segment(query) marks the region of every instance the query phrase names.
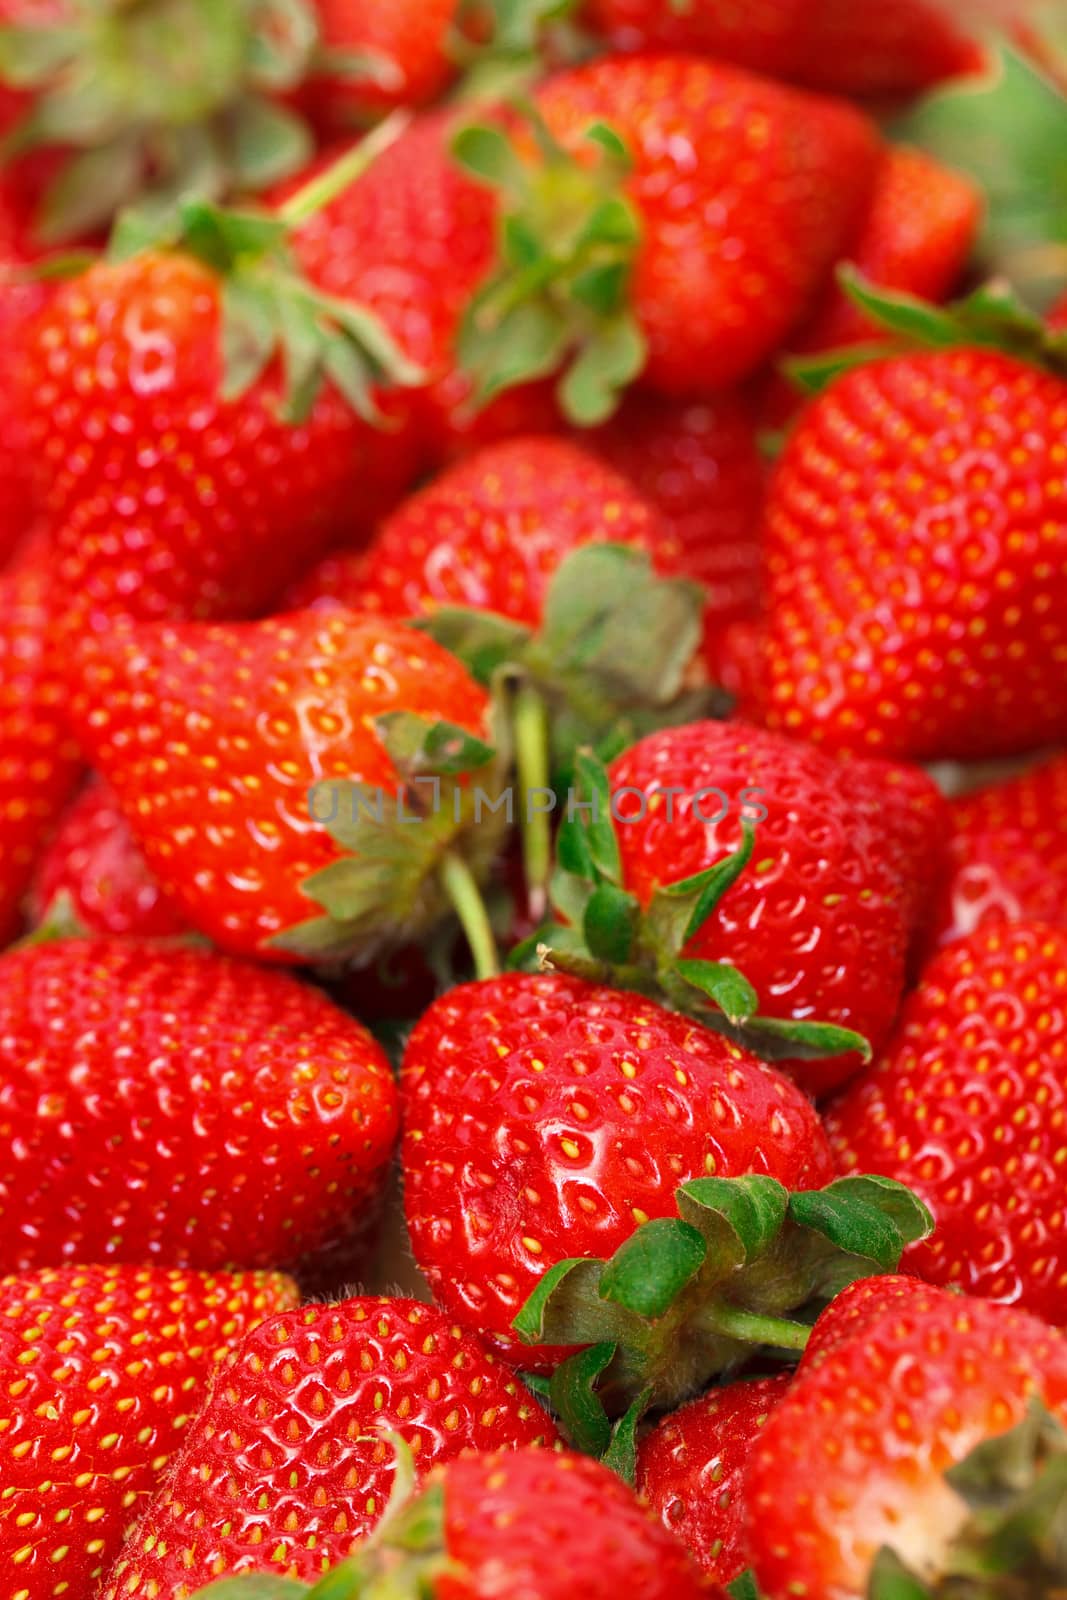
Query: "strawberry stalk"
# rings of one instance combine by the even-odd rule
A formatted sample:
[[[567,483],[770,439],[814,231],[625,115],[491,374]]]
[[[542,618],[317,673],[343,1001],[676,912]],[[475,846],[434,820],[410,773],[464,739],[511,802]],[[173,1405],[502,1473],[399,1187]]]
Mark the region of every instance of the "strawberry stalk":
[[[550,788],[550,714],[541,692],[529,682],[520,682],[514,696],[513,723],[520,805],[520,823],[525,881],[529,913],[538,922],[544,917],[548,903],[548,890],[552,864],[552,841],[549,814],[537,802]]]
[[[443,895],[454,912],[463,930],[472,957],[476,978],[485,979],[497,976],[500,971],[499,957],[489,915],[476,879],[462,856],[449,850],[444,856],[438,871],[438,882]]]
[[[367,172],[376,160],[401,137],[413,120],[412,112],[399,110],[394,112],[352,147],[300,188],[278,208],[276,214],[289,230],[294,230],[324,209]]]

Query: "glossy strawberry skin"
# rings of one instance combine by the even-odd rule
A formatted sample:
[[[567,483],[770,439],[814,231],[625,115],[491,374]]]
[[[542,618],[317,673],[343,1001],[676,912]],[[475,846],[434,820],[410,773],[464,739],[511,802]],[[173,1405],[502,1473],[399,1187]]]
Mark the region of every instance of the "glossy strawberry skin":
[[[324,127],[342,130],[401,106],[417,106],[431,102],[447,85],[455,70],[447,52],[449,33],[457,18],[458,0],[341,0],[314,0],[323,51],[366,58],[373,68],[366,73],[314,73],[301,98],[311,116]]]
[[[744,379],[772,354],[809,308],[827,272],[857,223],[874,177],[881,145],[872,123],[845,103],[818,99],[705,60],[682,56],[612,57],[555,77],[538,93],[537,102],[553,133],[566,145],[580,146],[591,123],[607,121],[627,145],[634,165],[627,186],[643,221],[644,235],[633,274],[632,304],[650,349],[644,378],[656,390],[679,397],[704,396]]]
[[[707,1586],[679,1543],[655,1524],[627,1486],[600,1464],[583,1456],[527,1451],[462,1456],[444,1470],[445,1547],[452,1569],[435,1584],[436,1600],[494,1600],[494,1596],[521,1596],[523,1600],[572,1600],[579,1594],[590,1600],[614,1600],[624,1585],[645,1600],[726,1600],[722,1590]]]
[[[764,668],[755,712],[770,726],[835,750],[910,759],[975,758],[1037,748],[1067,732],[1063,666],[1067,658],[1067,517],[1062,504],[1061,438],[1067,422],[1067,383],[996,351],[962,348],[877,361],[844,375],[807,408],[779,463],[766,509]]]
[[[906,1309],[909,1303],[929,1302],[931,1285],[916,1277],[898,1273],[856,1280],[836,1295],[814,1324],[802,1357],[806,1373],[841,1346],[861,1339],[867,1326],[895,1307]]]
[[[800,1592],[862,1600],[874,1554],[887,1542],[915,1569],[932,1570],[967,1513],[963,1502],[944,1482],[943,1473],[985,1439],[1002,1434],[1022,1420],[1035,1394],[1059,1417],[1067,1419],[1067,1344],[1058,1332],[1026,1313],[930,1288],[925,1295],[896,1300],[879,1316],[866,1320],[857,1336],[834,1347],[809,1369],[804,1361],[790,1392],[770,1417],[754,1449],[746,1479],[748,1539],[760,1592],[772,1600],[790,1600]]]
[[[790,1386],[791,1373],[739,1382],[714,1389],[664,1418],[646,1434],[638,1449],[636,1487],[668,1530],[681,1540],[706,1573],[722,1583],[730,1583],[749,1567],[744,1530],[743,1491],[744,1470],[756,1437]]]
[[[70,1594],[93,1594],[145,1497],[150,1495],[205,1396],[212,1372],[241,1337],[265,1317],[296,1302],[296,1286],[277,1273],[205,1274],[153,1267],[71,1266],[0,1278],[0,1476],[0,1555],[16,1593],[28,1600],[51,1600],[60,1582]]]
[[[213,1270],[227,1265],[296,1267],[328,1253],[348,1259],[375,1217],[396,1130],[396,1098],[389,1063],[370,1035],[317,992],[289,977],[202,951],[119,940],[69,940],[8,953],[0,963],[3,1081],[0,1110],[5,1152],[0,1188],[8,1217],[0,1263],[9,1272],[84,1260],[164,1264]]]
[[[220,395],[220,279],[189,256],[145,254],[118,265],[103,263],[60,285],[27,333],[16,384],[38,496],[55,542],[55,580],[68,597],[72,628],[107,627],[115,613],[153,620],[251,615],[269,605],[315,549],[324,547],[343,524],[369,450],[392,450],[388,437],[378,440],[333,387],[324,387],[307,422],[291,427],[279,414],[280,375],[273,370],[240,400],[225,402]]]
[[[919,986],[906,1002],[895,1031],[878,1063],[829,1112],[828,1123],[840,1171],[880,1172],[904,1180],[928,1203],[937,1224],[932,1238],[906,1253],[904,1267],[935,1283],[956,1286],[983,1297],[1014,1303],[1057,1324],[1067,1320],[1067,1223],[1062,1206],[1061,1125],[1067,1110],[1067,932],[1038,924],[991,926],[947,948],[925,968]]]
[[[71,714],[84,748],[113,789],[165,897],[196,927],[231,952],[284,960],[268,943],[273,936],[316,915],[320,909],[300,888],[309,876],[339,859],[342,851],[310,813],[309,790],[319,778],[347,778],[395,794],[398,775],[370,720],[395,710],[455,723],[483,737],[488,698],[453,657],[429,640],[377,618],[339,611],[331,614],[299,613],[250,624],[131,628],[91,642],[75,682]]]
[[[763,1015],[834,1021],[861,1033],[876,1048],[891,1027],[903,991],[908,954],[943,847],[946,807],[932,782],[917,769],[878,763],[841,763],[807,747],[740,723],[705,722],[651,734],[615,760],[609,774],[621,821],[617,827],[625,886],[646,906],[658,887],[702,872],[738,848],[746,819],[754,824],[755,844],[752,861],[684,951],[688,958],[730,961],[756,988]],[[810,1093],[821,1094],[854,1074],[860,1062],[855,1055],[792,1065],[795,1077]]]
[[[690,1177],[765,1172],[791,1188],[818,1187],[826,1181],[827,1154],[820,1125],[805,1098],[778,1074],[698,1024],[627,992],[596,988],[566,977],[517,974],[453,989],[432,1006],[410,1036],[401,1072],[405,1206],[414,1254],[440,1305],[479,1330],[521,1367],[542,1365],[545,1352],[517,1345],[510,1324],[542,1276],[557,1262],[575,1256],[609,1257],[643,1219],[676,1215],[675,1189]]]
[[[940,909],[931,932],[933,940],[945,943],[1000,921],[1033,920],[1056,924],[1067,921],[1067,757],[1061,756],[1034,767],[1009,780],[990,785],[951,802],[952,832],[949,841],[949,873],[940,897]]]
[[[80,929],[93,934],[143,938],[179,936],[187,931],[187,925],[164,899],[110,789],[99,780],[92,780],[68,806],[38,866],[29,902],[30,921],[39,926],[51,913],[68,908]]]
[[[262,1324],[228,1360],[207,1406],[189,1432],[185,1448],[155,1500],[148,1506],[103,1589],[102,1599],[162,1595],[181,1600],[221,1574],[260,1570],[310,1580],[343,1557],[372,1530],[384,1511],[394,1479],[394,1454],[384,1433],[398,1433],[412,1449],[420,1478],[461,1451],[555,1443],[555,1425],[519,1381],[500,1369],[480,1342],[451,1325],[442,1313],[412,1300],[358,1298],[293,1310]]]

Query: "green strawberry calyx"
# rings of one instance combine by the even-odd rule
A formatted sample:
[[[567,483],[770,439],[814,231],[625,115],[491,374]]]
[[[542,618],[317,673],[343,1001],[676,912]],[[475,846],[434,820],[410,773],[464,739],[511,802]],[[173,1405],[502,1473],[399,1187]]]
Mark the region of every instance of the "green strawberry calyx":
[[[509,964],[518,969],[563,971],[594,983],[604,983],[637,991],[688,1015],[767,1060],[814,1060],[857,1052],[864,1062],[871,1058],[870,1044],[862,1035],[832,1023],[760,1015],[758,995],[743,974],[728,962],[687,959],[684,951],[749,865],[755,846],[757,824],[742,815],[742,843],[738,849],[698,874],[659,887],[646,908],[625,886],[609,776],[600,758],[586,749],[577,755],[571,801],[557,837],[556,866],[549,889],[555,918],[513,951]]]
[[[578,426],[594,426],[612,416],[627,385],[640,375],[647,361],[647,342],[629,303],[633,270],[642,237],[642,218],[626,191],[630,160],[622,139],[604,123],[591,124],[580,152],[568,152],[556,141],[535,108],[525,104],[522,114],[530,134],[523,149],[501,125],[469,125],[456,134],[453,151],[466,170],[501,193],[498,268],[472,301],[460,333],[459,362],[474,380],[476,403],[485,404],[511,387],[562,373],[557,391],[564,414]]]
[[[915,1574],[889,1546],[877,1556],[868,1587],[869,1600],[1030,1600],[1048,1600],[1067,1591],[1067,1429],[1036,1399],[1022,1422],[1005,1434],[982,1442],[964,1460],[946,1473],[946,1480],[966,1505],[969,1515],[950,1545],[936,1578]]]
[[[462,0],[448,42],[448,55],[465,74],[456,97],[465,104],[496,103],[529,90],[543,74],[547,65],[573,64],[595,50],[595,42],[584,34],[575,19],[579,0]]]
[[[479,886],[487,881],[507,832],[506,760],[497,747],[448,722],[434,722],[404,711],[378,717],[376,728],[395,769],[396,785],[387,790],[352,779],[325,779],[314,785],[308,797],[309,817],[344,851],[340,859],[306,879],[301,888],[320,913],[272,938],[269,947],[313,962],[367,961],[392,948],[423,937],[456,914],[466,934],[479,976],[492,976],[498,969],[495,944]]]
[[[796,1359],[806,1344],[815,1315],[853,1280],[896,1270],[905,1247],[929,1235],[933,1224],[927,1208],[905,1186],[878,1176],[839,1179],[822,1190],[791,1192],[771,1177],[753,1174],[728,1180],[711,1176],[690,1181],[676,1190],[677,1217],[646,1220],[608,1260],[579,1258],[561,1261],[544,1276],[513,1323],[520,1338],[529,1345],[584,1346],[559,1366],[549,1383],[549,1396],[574,1447],[598,1456],[630,1477],[636,1424],[645,1409],[670,1409],[765,1350],[780,1359]]]
[[[44,195],[37,214],[38,242],[50,247],[105,227],[119,209],[141,196],[168,208],[186,194],[216,199],[228,190],[258,191],[304,166],[315,148],[309,130],[281,98],[300,83],[312,59],[318,35],[314,7],[305,0],[73,0],[66,19],[48,19],[0,28],[0,81],[29,95],[28,109],[2,143],[5,159],[45,145],[71,150]]]

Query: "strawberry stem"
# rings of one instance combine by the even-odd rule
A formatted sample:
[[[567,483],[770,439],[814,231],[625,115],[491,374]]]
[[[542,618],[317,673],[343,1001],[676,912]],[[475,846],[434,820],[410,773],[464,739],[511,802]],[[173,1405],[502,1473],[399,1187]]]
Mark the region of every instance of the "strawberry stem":
[[[748,1343],[801,1352],[806,1348],[811,1332],[810,1326],[787,1319],[750,1312],[736,1306],[721,1303],[710,1306],[700,1317],[701,1326],[707,1330]]]
[[[447,851],[441,862],[438,875],[440,885],[461,925],[473,958],[476,976],[480,979],[495,977],[500,973],[499,957],[489,918],[478,884],[466,862],[457,854]]]
[[[552,862],[551,826],[548,812],[532,802],[535,794],[548,792],[550,785],[550,763],[549,752],[550,726],[548,710],[540,692],[528,683],[522,683],[515,696],[514,728],[521,811],[520,820],[525,880],[530,914],[534,921],[541,922],[547,908],[548,888]]]
[[[322,210],[360,178],[370,167],[406,130],[414,118],[412,112],[400,110],[393,113],[363,139],[299,189],[279,208],[278,217],[290,228],[297,227]]]

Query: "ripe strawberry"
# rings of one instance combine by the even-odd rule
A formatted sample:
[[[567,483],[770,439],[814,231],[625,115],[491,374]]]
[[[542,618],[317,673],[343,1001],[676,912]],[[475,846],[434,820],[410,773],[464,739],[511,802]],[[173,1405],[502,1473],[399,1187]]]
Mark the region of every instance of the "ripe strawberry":
[[[636,1488],[670,1531],[683,1542],[705,1571],[722,1583],[730,1583],[748,1568],[742,1495],[744,1471],[754,1443],[771,1412],[790,1388],[791,1374],[745,1380],[712,1390],[663,1419],[641,1440],[637,1455]]]
[[[419,1478],[463,1451],[554,1443],[557,1434],[551,1420],[517,1380],[500,1370],[480,1341],[452,1326],[442,1313],[409,1299],[353,1299],[288,1311],[261,1324],[230,1357],[166,1482],[141,1517],[102,1591],[102,1598],[181,1600],[220,1575],[267,1569],[274,1575],[311,1580],[331,1564],[345,1559],[371,1532],[387,1508],[395,1479],[395,1455],[386,1434],[399,1435],[413,1454]]]
[[[676,4],[668,0],[585,0],[589,22],[618,50],[666,49],[705,54],[822,89],[864,96],[900,95],[921,90],[945,78],[974,70],[982,58],[967,35],[967,15],[935,0],[893,0],[891,5],[857,7],[852,0],[760,0],[742,10],[724,0],[705,0],[699,5]]]
[[[350,1256],[373,1221],[396,1130],[395,1093],[387,1059],[369,1034],[317,992],[290,978],[204,951],[121,940],[67,940],[9,952],[0,962],[3,1080],[0,1102],[5,1152],[0,1184],[7,1221],[0,1261],[7,1271],[88,1260],[163,1263],[211,1270],[228,1264],[295,1267],[328,1251]]]
[[[1061,504],[1060,441],[1067,422],[1067,383],[1029,364],[990,349],[961,348],[895,357],[851,370],[808,406],[779,463],[766,510],[764,674],[756,710],[768,725],[833,749],[902,758],[970,758],[1028,750],[1067,733],[1067,517]]]
[[[26,327],[48,298],[49,287],[40,280],[9,275],[0,263],[0,568],[6,569],[24,544],[34,524],[37,509],[28,471],[24,416],[14,396],[13,372],[17,348]],[[0,262],[5,252],[2,240],[3,224],[0,219]]]
[[[1067,1226],[1061,1202],[1060,1129],[1067,1105],[1067,932],[1035,923],[986,927],[947,948],[924,969],[919,988],[907,999],[895,1032],[878,1062],[831,1109],[827,1119],[840,1171],[878,1171],[914,1186],[935,1215],[936,1232],[907,1258],[905,1266],[933,1283],[958,1286],[983,1297],[1016,1303],[1056,1323],[1067,1321]]]
[[[461,0],[314,0],[319,33],[320,64],[312,69],[302,100],[315,121],[328,128],[341,129],[400,106],[418,106],[431,102],[444,90],[456,69],[449,53],[450,34],[457,24]]]
[[[28,907],[30,920],[39,927],[58,917],[61,923],[71,920],[80,930],[95,934],[144,938],[176,936],[185,933],[187,925],[165,900],[142,855],[111,791],[102,781],[92,780],[67,808],[46,851],[38,863]]]
[[[935,941],[948,942],[996,922],[1028,920],[1057,924],[1067,920],[1067,757],[1061,756],[1027,770],[1011,779],[993,784],[951,802],[952,831],[949,838],[949,874],[939,897],[939,913],[930,931]]]
[[[820,1315],[812,1329],[804,1351],[803,1362],[805,1374],[840,1346],[861,1339],[869,1323],[881,1318],[887,1310],[904,1303],[928,1302],[931,1287],[918,1278],[902,1274],[884,1274],[877,1277],[856,1280],[840,1292]]]
[[[4,1397],[0,1426],[0,1558],[9,1574],[9,1594],[22,1600],[48,1600],[56,1594],[89,1595],[110,1564],[140,1503],[148,1496],[202,1401],[214,1368],[241,1337],[264,1318],[296,1301],[295,1286],[277,1273],[208,1274],[126,1266],[69,1266],[0,1278],[0,1380]]]
[[[63,723],[64,692],[50,606],[48,577],[44,563],[35,563],[0,577],[0,798],[0,944],[6,944],[19,931],[23,899],[39,853],[75,785],[79,769],[78,753]]]
[[[607,1406],[623,1411],[637,1393],[658,1406],[676,1403],[738,1360],[747,1337],[797,1349],[808,1331],[777,1320],[816,1294],[826,1240],[813,1244],[804,1192],[827,1181],[827,1152],[820,1124],[807,1099],[784,1078],[726,1039],[640,996],[562,976],[517,974],[453,989],[437,1000],[412,1032],[402,1063],[404,1198],[413,1252],[439,1303],[484,1334],[517,1365],[548,1370],[575,1345],[598,1346],[580,1389],[601,1373]],[[610,1425],[573,1416],[571,1381],[556,1376],[552,1393],[572,1436],[599,1454],[610,1440]],[[758,1238],[748,1238],[734,1202],[769,1207]],[[759,1258],[772,1243],[778,1265],[768,1281]],[[910,1227],[926,1225],[903,1199]]]
[[[469,745],[474,765],[492,754],[469,735],[484,734],[488,699],[456,660],[430,640],[375,618],[338,611],[328,615],[306,612],[258,623],[130,628],[90,642],[73,684],[72,717],[87,754],[114,790],[131,830],[169,903],[223,948],[277,960],[310,960],[351,953],[366,958],[391,940],[417,935],[443,914],[445,899],[434,883],[465,848],[480,871],[491,862],[498,840],[492,817],[469,816],[454,799],[456,765]],[[432,804],[425,788],[437,772],[441,786]],[[421,802],[429,809],[422,826],[409,826]],[[432,744],[442,724],[447,732],[444,749]]]
[[[679,397],[704,396],[744,379],[769,357],[804,315],[857,223],[874,178],[881,145],[871,122],[842,102],[818,99],[707,61],[681,55],[605,59],[552,77],[536,94],[536,111],[548,132],[525,145],[487,127],[465,131],[458,150],[471,167],[504,189],[506,218],[496,275],[480,290],[467,319],[461,354],[485,395],[560,369],[574,355],[559,390],[565,411],[584,426],[607,419],[625,385],[640,374],[657,391]]]
[[[993,1572],[989,1593],[1051,1594],[1062,1580],[1059,1553],[1045,1539],[1040,1468],[1062,1452],[1061,1429],[1027,1409],[1038,1400],[1059,1420],[1067,1419],[1067,1345],[1059,1333],[1027,1314],[929,1288],[927,1294],[895,1299],[852,1338],[837,1344],[809,1367],[805,1359],[791,1389],[769,1418],[750,1459],[745,1488],[748,1539],[760,1593],[777,1600],[808,1594],[851,1600],[892,1593],[920,1596],[970,1591],[966,1573]]]

